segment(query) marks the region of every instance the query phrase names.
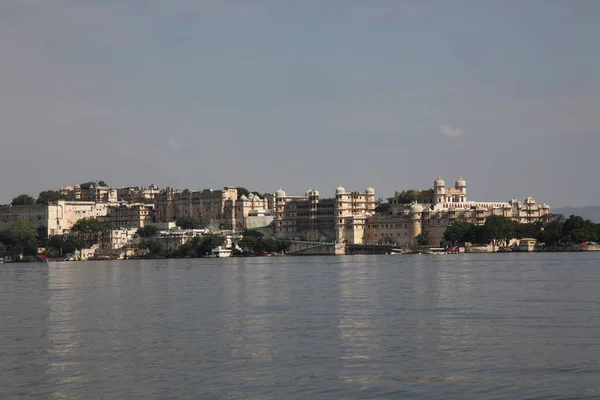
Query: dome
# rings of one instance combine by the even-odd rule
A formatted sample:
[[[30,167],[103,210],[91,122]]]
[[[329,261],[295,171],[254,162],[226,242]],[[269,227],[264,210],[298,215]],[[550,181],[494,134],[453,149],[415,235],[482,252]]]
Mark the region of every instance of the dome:
[[[345,194],[345,189],[341,185],[336,188],[336,194]]]
[[[410,208],[410,213],[422,213],[424,210],[424,208],[420,205],[416,203],[414,203]]]
[[[457,180],[455,184],[455,187],[466,187],[466,181],[460,176]]]
[[[251,193],[250,193],[248,197],[248,199],[253,199],[255,196],[255,194]]]
[[[286,192],[284,191],[280,188],[280,189],[275,192],[275,197],[284,197],[286,196]]]
[[[434,186],[445,186],[445,181],[438,175],[437,179],[434,182]]]
[[[245,201],[248,200],[248,197],[244,196],[246,195],[241,195],[240,197],[240,201],[241,200]]]
[[[365,193],[368,194],[375,194],[375,190],[370,186],[366,189]]]

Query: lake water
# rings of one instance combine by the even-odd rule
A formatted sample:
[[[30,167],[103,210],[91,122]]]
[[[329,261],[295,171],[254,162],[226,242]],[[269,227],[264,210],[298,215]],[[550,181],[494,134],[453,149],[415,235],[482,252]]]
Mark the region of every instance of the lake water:
[[[535,254],[289,257],[123,261],[0,265],[0,398],[82,399],[93,398],[129,399],[133,398],[316,399],[400,398],[405,399],[600,399],[600,253]]]

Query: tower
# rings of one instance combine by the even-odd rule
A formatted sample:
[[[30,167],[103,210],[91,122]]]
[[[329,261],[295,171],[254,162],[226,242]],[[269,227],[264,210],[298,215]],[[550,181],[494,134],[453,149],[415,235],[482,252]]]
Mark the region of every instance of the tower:
[[[445,181],[438,175],[437,179],[434,182],[434,203],[442,203],[446,201],[446,196]]]
[[[410,237],[414,239],[422,233],[422,215],[424,208],[420,205],[415,203],[410,207],[409,216],[410,220],[409,231]]]
[[[458,201],[458,202],[463,203],[467,202],[466,201],[466,181],[460,176],[455,183],[455,189],[458,194],[457,193]]]

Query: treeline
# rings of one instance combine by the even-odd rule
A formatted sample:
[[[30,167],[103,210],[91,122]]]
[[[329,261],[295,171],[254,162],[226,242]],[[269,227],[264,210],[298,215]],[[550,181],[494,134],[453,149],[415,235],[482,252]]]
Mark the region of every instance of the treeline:
[[[208,256],[212,254],[212,250],[224,244],[226,240],[224,236],[220,235],[209,235],[201,237],[195,237],[184,244],[172,249],[168,249],[164,240],[154,237],[150,237],[157,232],[152,230],[148,231],[143,227],[138,231],[138,235],[143,238],[140,247],[148,249],[151,257],[170,258],[192,258]],[[280,252],[286,252],[289,248],[289,244],[284,241],[277,240],[271,237],[265,237],[262,233],[254,231],[245,231],[241,240],[233,243],[233,254],[242,256],[265,252],[269,253]]]
[[[69,255],[76,251],[90,246],[98,241],[100,235],[108,229],[107,227],[95,218],[83,218],[76,222],[68,235],[47,237],[47,227],[41,226],[37,228],[33,222],[28,220],[18,220],[13,223],[10,228],[0,231],[0,258],[8,257],[17,258],[21,256],[28,257],[34,257],[37,255],[39,246],[45,248],[45,254],[50,257],[56,257]]]
[[[272,237],[266,237],[261,233],[257,231],[251,231],[247,230],[243,232],[243,237],[238,244],[241,249],[241,254],[248,254],[282,252],[286,252],[289,248],[289,243],[284,241],[278,240]]]
[[[566,220],[561,214],[551,214],[546,220],[528,224],[521,224],[511,219],[500,216],[491,216],[487,218],[485,224],[481,226],[472,223],[461,221],[455,222],[448,227],[444,234],[444,240],[456,244],[472,243],[477,244],[483,244],[494,243],[498,244],[507,243],[512,239],[533,238],[541,242],[551,245],[566,243],[600,242],[600,225],[589,220],[585,220],[581,217],[572,215]]]

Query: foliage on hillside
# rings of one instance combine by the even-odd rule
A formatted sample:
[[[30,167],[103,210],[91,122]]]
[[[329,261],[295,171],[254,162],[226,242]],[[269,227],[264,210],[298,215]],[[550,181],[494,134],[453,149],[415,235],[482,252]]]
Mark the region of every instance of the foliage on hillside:
[[[512,238],[520,239],[527,237],[534,238],[541,242],[549,244],[566,243],[600,242],[600,225],[579,216],[571,215],[567,220],[561,214],[551,214],[545,221],[528,224],[520,224],[512,220],[499,216],[489,216],[482,227],[468,222],[460,221],[455,222],[446,229],[443,239],[456,244],[462,244],[466,242],[483,244],[488,243],[505,244]]]

